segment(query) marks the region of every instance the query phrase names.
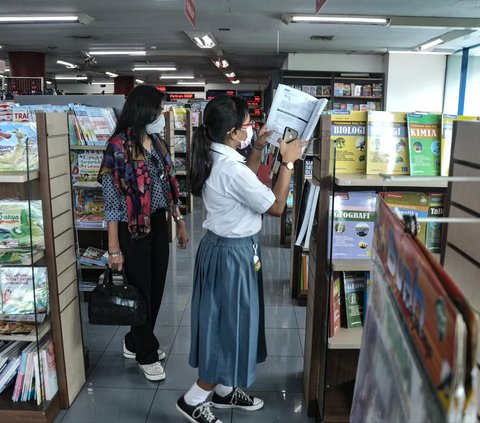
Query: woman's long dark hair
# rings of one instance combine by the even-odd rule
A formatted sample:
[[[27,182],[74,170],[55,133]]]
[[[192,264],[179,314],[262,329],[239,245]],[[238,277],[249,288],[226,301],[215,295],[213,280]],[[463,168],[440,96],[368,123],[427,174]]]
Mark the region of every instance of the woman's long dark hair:
[[[248,104],[243,98],[225,95],[219,95],[210,101],[205,108],[203,116],[203,122],[194,133],[192,144],[192,156],[190,173],[191,177],[191,190],[193,195],[199,196],[207,179],[210,174],[213,162],[211,147],[211,142],[224,143],[227,133],[233,128],[240,129],[248,113]]]
[[[142,143],[146,133],[145,128],[146,125],[153,122],[162,111],[166,96],[152,85],[139,85],[133,89],[127,98],[117,123],[115,130],[115,134],[124,132],[131,127],[131,138],[137,151],[141,151]]]

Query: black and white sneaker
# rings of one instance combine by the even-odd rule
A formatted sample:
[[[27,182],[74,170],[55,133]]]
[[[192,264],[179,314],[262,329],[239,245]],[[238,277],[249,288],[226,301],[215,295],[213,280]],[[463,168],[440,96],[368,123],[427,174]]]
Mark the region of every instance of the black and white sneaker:
[[[185,401],[183,396],[177,400],[176,409],[189,421],[195,423],[223,423],[214,416],[211,410],[212,402],[205,402],[195,406],[191,406],[185,402]]]
[[[261,409],[264,405],[264,403],[261,399],[248,395],[242,390],[236,386],[231,393],[224,397],[222,397],[215,392],[214,393],[212,399],[213,406],[216,408],[235,408],[244,410],[249,411],[253,411]]]

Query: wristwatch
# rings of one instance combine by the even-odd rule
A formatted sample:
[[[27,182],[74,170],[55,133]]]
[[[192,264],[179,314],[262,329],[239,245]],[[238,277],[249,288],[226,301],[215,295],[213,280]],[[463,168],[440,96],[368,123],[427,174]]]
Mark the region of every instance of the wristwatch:
[[[294,165],[292,161],[291,163],[290,161],[288,162],[282,162],[281,165],[286,167],[290,171],[294,169]]]

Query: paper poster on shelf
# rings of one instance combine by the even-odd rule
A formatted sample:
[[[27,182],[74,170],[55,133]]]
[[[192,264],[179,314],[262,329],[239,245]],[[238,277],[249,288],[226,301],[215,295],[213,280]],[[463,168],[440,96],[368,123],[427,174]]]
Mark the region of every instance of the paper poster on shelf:
[[[0,122],[0,172],[5,171],[17,171],[38,170],[38,155],[37,132],[36,123],[8,123]]]
[[[83,153],[78,155],[77,159],[78,163],[78,182],[97,182],[98,173],[103,159],[103,153]]]
[[[373,417],[379,421],[398,421],[398,411],[402,421],[462,421],[467,405],[465,401],[471,393],[471,389],[465,384],[470,375],[466,375],[466,354],[470,329],[476,334],[475,323],[467,325],[462,315],[468,316],[468,311],[460,312],[456,305],[467,303],[439,265],[434,265],[434,259],[416,238],[405,232],[403,224],[384,201],[379,201],[377,226],[375,230],[372,278],[372,288],[358,367],[351,420],[357,422]],[[367,388],[376,387],[373,397]],[[400,406],[391,407],[392,402]],[[378,357],[381,351],[384,357]]]
[[[335,169],[336,173],[355,173],[364,174],[366,171],[366,135],[367,113],[358,111],[334,111],[331,115],[331,127],[330,131],[331,141],[335,147]]]
[[[273,132],[267,140],[271,144],[278,147],[278,139],[282,138],[285,127],[289,127],[297,131],[300,139],[308,141],[313,136],[313,132],[323,111],[327,104],[327,99],[317,99],[317,98],[300,90],[281,84],[279,84],[274,96],[272,104],[267,118],[266,127]]]
[[[414,113],[412,114],[407,114],[408,138],[409,142],[410,175],[414,176],[436,176],[440,175],[440,152],[441,130],[441,115],[437,114],[430,114]]]
[[[367,120],[366,174],[370,174],[407,175],[410,173],[408,152],[408,139],[406,117],[406,113],[398,113],[379,111],[369,111]]]
[[[453,123],[455,120],[462,121],[476,121],[480,120],[480,117],[468,116],[461,116],[446,114],[442,114],[441,123],[441,150],[440,154],[441,158],[441,165],[440,176],[449,176],[449,171],[451,158],[452,148]]]

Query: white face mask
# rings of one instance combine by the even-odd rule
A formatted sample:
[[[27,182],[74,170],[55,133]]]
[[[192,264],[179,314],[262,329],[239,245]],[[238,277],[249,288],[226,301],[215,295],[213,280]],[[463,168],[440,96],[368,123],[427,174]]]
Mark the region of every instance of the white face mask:
[[[145,128],[147,134],[158,134],[162,133],[165,127],[165,118],[162,112],[153,122],[152,122],[146,125]]]
[[[245,139],[244,140],[240,140],[240,149],[243,149],[247,148],[250,144],[252,140],[253,134],[253,130],[252,126],[248,126],[246,130],[247,135]]]

